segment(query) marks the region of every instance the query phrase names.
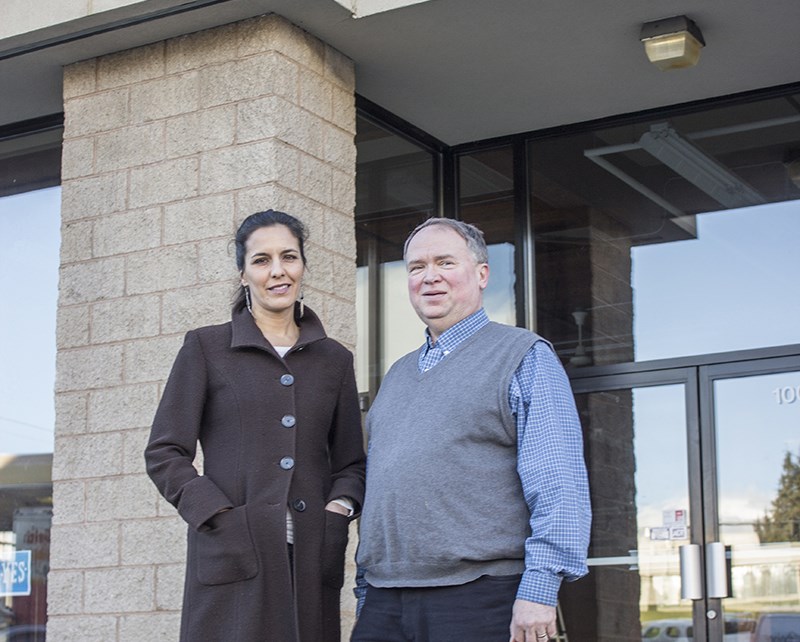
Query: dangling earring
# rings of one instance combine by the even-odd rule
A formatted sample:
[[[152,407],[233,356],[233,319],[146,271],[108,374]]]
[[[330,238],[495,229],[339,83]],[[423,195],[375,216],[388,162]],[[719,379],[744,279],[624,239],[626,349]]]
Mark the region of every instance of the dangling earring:
[[[304,292],[302,288],[301,288],[299,300],[299,317],[303,319],[304,313]]]
[[[251,297],[249,287],[245,285],[242,285],[245,294],[246,306],[250,314],[254,317],[252,307]]]

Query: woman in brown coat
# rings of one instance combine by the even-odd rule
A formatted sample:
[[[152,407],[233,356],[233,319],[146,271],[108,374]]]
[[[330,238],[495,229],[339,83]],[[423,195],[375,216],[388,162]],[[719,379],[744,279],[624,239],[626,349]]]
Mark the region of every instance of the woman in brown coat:
[[[297,218],[270,210],[246,218],[236,235],[237,262],[242,284],[230,323],[190,330],[176,359],[157,412],[145,456],[149,475],[165,498],[174,505],[188,525],[188,549],[181,631],[182,642],[338,642],[340,635],[339,602],[349,521],[359,512],[364,490],[364,451],[351,352],[327,336],[316,314],[297,302],[306,262],[304,251],[305,230]],[[193,465],[198,441],[205,457],[202,476]]]

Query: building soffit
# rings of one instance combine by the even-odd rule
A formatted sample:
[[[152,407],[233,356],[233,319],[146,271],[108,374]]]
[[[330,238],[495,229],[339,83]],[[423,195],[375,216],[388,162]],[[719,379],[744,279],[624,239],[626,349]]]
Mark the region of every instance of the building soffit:
[[[794,26],[800,23],[800,4],[793,0],[774,0],[766,5],[743,0],[714,0],[702,3],[668,0],[657,7],[634,0],[587,4],[578,0],[427,0],[420,2],[393,0],[163,0],[123,5],[117,9],[0,41],[0,78],[5,92],[0,105],[0,126],[61,111],[61,69],[63,65],[270,12],[278,13],[355,60],[358,93],[450,145],[701,100],[796,82],[800,75],[800,58]],[[697,67],[663,73],[648,63],[637,36],[642,22],[681,13],[691,16],[703,30],[707,43]]]
[[[354,18],[361,18],[395,9],[406,7],[415,4],[432,1],[430,0],[334,0],[339,4],[351,12]]]

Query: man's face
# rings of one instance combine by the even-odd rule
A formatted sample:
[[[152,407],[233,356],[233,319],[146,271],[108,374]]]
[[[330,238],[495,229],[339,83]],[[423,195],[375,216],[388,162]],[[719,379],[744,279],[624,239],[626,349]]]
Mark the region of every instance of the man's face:
[[[410,241],[405,257],[407,270],[410,301],[419,317],[426,325],[434,341],[445,331],[480,308],[482,304],[482,293],[488,284],[489,266],[485,263],[478,263],[468,248],[465,240],[456,231],[443,225],[432,225],[418,232]]]

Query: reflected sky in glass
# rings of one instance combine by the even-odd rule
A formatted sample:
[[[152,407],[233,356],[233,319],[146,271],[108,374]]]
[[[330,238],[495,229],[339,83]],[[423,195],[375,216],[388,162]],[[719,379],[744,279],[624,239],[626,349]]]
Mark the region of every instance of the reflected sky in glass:
[[[0,453],[19,454],[47,453],[53,451],[55,361],[56,353],[56,317],[60,244],[60,187],[0,198],[0,302],[0,396]]]
[[[726,524],[750,523],[764,514],[777,494],[785,453],[790,452],[796,457],[800,452],[800,371],[714,381],[714,389],[719,485],[719,509],[721,521]]]
[[[800,255],[797,245],[800,234],[800,200],[697,215],[697,239],[642,246],[632,249],[632,276],[634,312],[634,342],[637,361],[800,343]]]
[[[638,529],[663,527],[663,511],[688,510],[688,472],[686,430],[685,390],[683,384],[637,388],[633,390],[634,447],[636,466],[635,474]]]

